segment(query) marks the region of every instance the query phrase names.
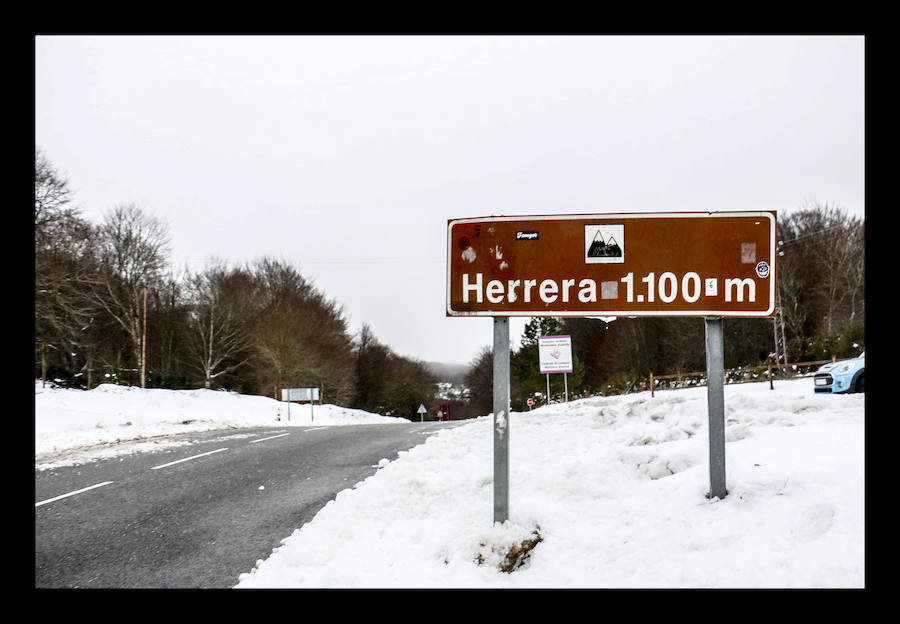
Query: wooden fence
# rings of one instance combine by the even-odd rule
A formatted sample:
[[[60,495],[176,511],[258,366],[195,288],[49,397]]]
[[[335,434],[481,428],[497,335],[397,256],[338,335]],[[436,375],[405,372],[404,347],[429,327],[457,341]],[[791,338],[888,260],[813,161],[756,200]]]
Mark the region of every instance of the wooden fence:
[[[773,383],[775,379],[789,379],[799,376],[804,376],[814,372],[823,364],[835,361],[835,357],[830,360],[824,360],[783,364],[770,364],[753,367],[741,367],[725,370],[725,384],[769,381],[770,388],[774,388]],[[682,373],[656,376],[651,372],[648,379],[636,380],[631,389],[639,391],[649,389],[653,397],[656,389],[675,389],[706,385],[706,371],[697,371]]]

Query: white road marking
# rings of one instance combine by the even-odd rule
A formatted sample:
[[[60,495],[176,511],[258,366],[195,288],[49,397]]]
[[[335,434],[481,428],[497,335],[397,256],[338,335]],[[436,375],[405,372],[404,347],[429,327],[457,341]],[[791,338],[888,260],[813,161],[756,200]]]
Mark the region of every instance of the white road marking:
[[[227,448],[223,448],[192,456],[157,466],[150,468],[154,470],[163,468],[194,459],[201,457],[228,450]]]
[[[290,435],[290,433],[285,433],[273,436],[272,436],[265,438],[250,441],[251,444],[254,443],[260,442],[273,439]]]
[[[65,494],[42,501],[35,504],[35,508],[36,507],[52,502],[87,491],[93,489],[107,485],[113,483],[112,481],[106,481],[84,488]]]

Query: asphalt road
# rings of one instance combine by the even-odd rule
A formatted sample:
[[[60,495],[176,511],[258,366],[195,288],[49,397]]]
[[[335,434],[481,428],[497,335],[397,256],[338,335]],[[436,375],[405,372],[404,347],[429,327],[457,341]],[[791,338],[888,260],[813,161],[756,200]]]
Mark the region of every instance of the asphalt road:
[[[425,442],[428,435],[460,422],[429,422],[382,425],[270,428],[231,430],[186,436],[196,443],[166,451],[143,453],[35,473],[35,588],[230,588],[237,584],[239,575],[250,570],[296,529],[312,519],[321,508],[339,492],[374,474],[381,459],[395,460],[399,452]]]

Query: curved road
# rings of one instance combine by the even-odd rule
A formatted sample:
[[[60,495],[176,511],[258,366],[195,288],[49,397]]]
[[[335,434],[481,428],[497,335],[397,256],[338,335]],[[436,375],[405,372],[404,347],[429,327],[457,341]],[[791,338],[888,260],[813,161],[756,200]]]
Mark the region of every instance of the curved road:
[[[228,588],[237,584],[239,575],[252,569],[258,559],[266,559],[284,538],[308,521],[339,492],[374,474],[381,459],[395,460],[399,452],[424,442],[428,435],[461,423],[453,421],[378,425],[272,428],[218,431],[184,436],[195,443],[170,450],[96,461],[83,465],[35,472],[35,587],[40,588]]]

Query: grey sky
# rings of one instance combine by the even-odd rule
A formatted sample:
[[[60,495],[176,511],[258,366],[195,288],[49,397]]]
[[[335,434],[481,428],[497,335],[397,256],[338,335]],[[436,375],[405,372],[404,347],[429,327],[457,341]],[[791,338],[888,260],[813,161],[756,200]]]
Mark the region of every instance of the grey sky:
[[[491,339],[490,319],[445,318],[446,224],[449,218],[492,215],[707,210],[794,210],[820,201],[834,204],[861,218],[864,214],[864,36],[236,36],[38,36],[35,40],[35,143],[67,178],[86,217],[96,221],[112,206],[134,202],[169,224],[174,270],[202,268],[212,256],[237,264],[269,255],[292,263],[344,308],[354,331],[364,322],[396,352],[425,360],[466,363]],[[527,319],[513,319],[510,334],[517,339]]]

